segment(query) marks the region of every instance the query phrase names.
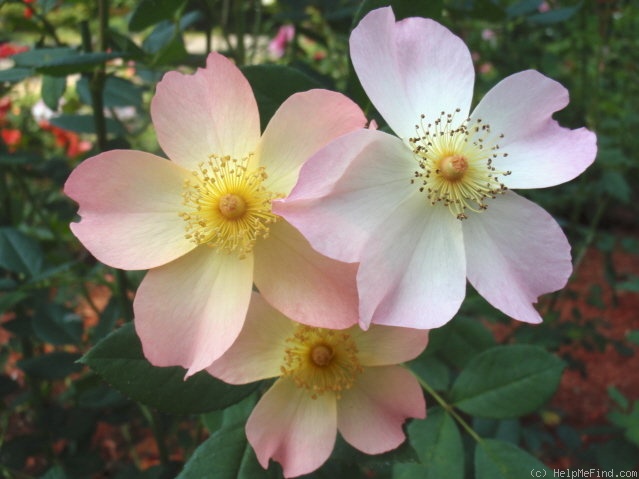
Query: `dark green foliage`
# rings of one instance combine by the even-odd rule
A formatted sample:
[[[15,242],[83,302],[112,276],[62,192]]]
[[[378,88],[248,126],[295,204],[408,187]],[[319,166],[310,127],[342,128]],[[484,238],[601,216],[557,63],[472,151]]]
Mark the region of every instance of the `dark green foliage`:
[[[230,386],[214,378],[205,372],[200,372],[185,380],[186,371],[178,367],[160,368],[154,367],[144,358],[140,343],[132,324],[127,324],[103,339],[83,357],[82,361],[103,377],[106,381],[125,395],[142,403],[160,410],[177,414],[188,414],[205,412],[226,407],[239,401],[256,389],[257,384],[242,386]]]

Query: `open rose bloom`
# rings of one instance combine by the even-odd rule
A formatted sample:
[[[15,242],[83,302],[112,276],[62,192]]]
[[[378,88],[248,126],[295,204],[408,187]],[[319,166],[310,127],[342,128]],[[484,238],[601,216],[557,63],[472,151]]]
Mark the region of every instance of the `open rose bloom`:
[[[457,311],[465,295],[466,279],[494,306],[515,319],[535,323],[542,319],[533,306],[539,295],[563,288],[572,270],[570,247],[560,227],[546,211],[511,190],[547,187],[573,179],[595,160],[596,136],[584,128],[573,130],[562,128],[551,116],[568,104],[568,92],[560,84],[532,70],[516,73],[495,85],[471,112],[474,77],[471,55],[461,39],[433,20],[412,17],[396,23],[390,7],[371,11],[352,32],[350,46],[354,68],[368,96],[397,136],[374,130],[358,130],[335,141],[306,162],[296,187],[288,198],[274,202],[274,210],[298,228],[318,251],[345,262],[362,262],[357,274],[362,328],[374,323],[428,329],[445,324]]]
[[[109,151],[83,161],[70,175],[64,192],[79,203],[80,222],[71,224],[73,232],[94,256],[107,265],[128,270],[150,269],[139,288],[134,301],[135,325],[146,357],[156,366],[184,366],[190,375],[208,366],[230,346],[241,330],[254,284],[275,307],[307,324],[333,328],[351,327],[357,308],[355,265],[344,264],[319,255],[293,227],[272,212],[271,201],[288,195],[295,184],[301,164],[317,150],[340,135],[363,126],[366,120],[358,107],[343,95],[319,89],[295,94],[282,104],[261,136],[257,104],[248,81],[231,62],[219,54],[210,53],[206,67],[191,75],[169,71],[158,85],[150,109],[159,144],[171,161],[148,153],[126,150]]]
[[[261,398],[246,423],[246,433],[261,465],[267,469],[270,458],[282,464],[285,478],[312,472],[323,464],[331,454],[338,430],[346,441],[365,453],[376,454],[392,450],[406,439],[401,426],[407,418],[425,418],[425,402],[418,380],[407,370],[397,364],[419,356],[428,343],[428,331],[374,325],[366,332],[356,326],[340,331],[310,327],[292,321],[268,305],[258,294],[254,294],[244,327],[237,340],[225,354],[206,370],[213,375],[232,384],[243,384],[267,378],[279,378]]]

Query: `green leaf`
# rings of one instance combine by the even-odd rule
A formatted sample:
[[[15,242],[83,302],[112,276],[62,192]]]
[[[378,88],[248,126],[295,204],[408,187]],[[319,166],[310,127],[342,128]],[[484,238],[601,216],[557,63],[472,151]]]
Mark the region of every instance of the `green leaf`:
[[[616,289],[620,291],[625,291],[637,293],[639,292],[639,276],[634,276],[627,280],[626,281],[620,282],[616,285]]]
[[[507,18],[513,18],[533,13],[538,11],[539,6],[542,4],[542,0],[520,0],[509,6],[506,10]]]
[[[603,172],[600,180],[604,190],[607,193],[613,198],[625,204],[629,203],[632,196],[632,189],[625,175],[619,171],[607,170]]]
[[[464,479],[463,448],[461,436],[454,420],[440,407],[429,409],[427,418],[423,420],[413,420],[408,427],[408,434],[409,440],[420,460],[420,464],[396,464],[393,470],[393,479],[411,479],[415,478],[426,479]]]
[[[80,371],[82,366],[76,363],[80,358],[80,354],[61,351],[54,352],[19,361],[18,366],[29,375],[36,378],[47,380],[55,380],[62,379],[74,372]]]
[[[581,7],[581,3],[574,6],[559,8],[529,16],[527,19],[532,23],[539,25],[548,25],[563,22],[570,19]]]
[[[133,32],[138,32],[148,27],[167,19],[172,18],[181,10],[186,2],[186,0],[142,0],[139,1],[129,20],[129,30]]]
[[[23,274],[29,277],[34,277],[41,271],[43,262],[43,256],[42,251],[38,242],[22,233],[15,228],[7,227],[2,227],[0,230],[0,266],[10,271]]]
[[[608,414],[608,419],[614,424],[624,430],[624,434],[627,440],[639,447],[639,400],[633,403],[631,411],[627,414],[617,411],[613,411]]]
[[[142,46],[145,51],[153,55],[151,65],[169,65],[173,66],[176,62],[180,62],[187,54],[182,33],[187,28],[201,18],[199,11],[191,11],[184,15],[177,24],[166,20],[157,24],[151,33],[144,40]]]
[[[50,119],[50,123],[60,128],[77,133],[91,134],[95,134],[94,116],[87,114],[64,114]],[[119,136],[124,136],[126,132],[122,126],[116,121],[111,118],[106,118],[106,122],[107,132]]]
[[[50,469],[43,475],[38,479],[67,479],[68,477],[64,471],[60,466],[55,466]]]
[[[246,419],[254,405],[254,401],[247,400],[225,411],[221,427],[196,449],[177,479],[199,479],[205,477],[213,477],[217,479],[249,479],[274,478],[277,467],[272,467],[268,470],[264,470],[259,464],[254,452],[246,439],[245,430]]]
[[[607,442],[594,444],[592,446],[597,465],[601,468],[607,470],[613,469],[630,471],[636,469],[639,465],[639,448],[638,448],[620,436],[610,438]]]
[[[17,67],[21,67],[36,68],[68,57],[76,54],[77,52],[73,48],[67,47],[58,47],[56,48],[45,48],[29,50],[12,56],[12,59]]]
[[[639,345],[639,330],[633,330],[627,332],[626,337],[627,340],[635,344]]]
[[[499,419],[513,418],[533,412],[545,403],[554,393],[559,383],[564,366],[563,361],[539,347],[524,345],[510,345],[494,347],[478,355],[460,374],[453,385],[451,392],[451,399],[455,406],[467,413],[481,417]]]
[[[0,165],[7,165],[12,166],[23,165],[27,165],[29,164],[34,165],[42,162],[43,158],[40,156],[35,154],[23,152],[16,152],[6,155],[0,153]]]
[[[57,48],[48,48],[36,49],[17,54],[12,57],[17,67],[25,67],[34,68],[37,72],[57,76],[65,76],[70,74],[88,71],[92,70],[97,65],[102,64],[109,60],[126,56],[120,52],[97,52],[83,53],[67,47],[59,47]]]
[[[154,367],[144,358],[140,342],[132,324],[128,323],[102,340],[83,357],[81,361],[86,364],[119,391],[137,401],[166,412],[181,414],[201,413],[226,407],[239,401],[251,393],[259,383],[237,386],[229,385],[214,378],[203,370],[184,381],[185,369],[178,367]]]
[[[432,354],[423,354],[406,364],[417,376],[423,380],[434,389],[438,391],[448,390],[450,379],[450,373],[448,367],[440,360]]]
[[[530,477],[537,478],[553,478],[553,471],[546,466],[534,457],[513,444],[493,439],[485,439],[476,445],[475,454],[475,475],[476,479],[503,479],[526,478]]]
[[[108,304],[100,314],[99,318],[99,322],[95,327],[91,333],[91,338],[94,343],[100,340],[115,329],[115,325],[117,320],[122,317],[120,301],[117,296],[113,295]]]
[[[18,291],[4,292],[0,296],[0,314],[4,313],[12,308],[17,304],[29,297],[28,293],[24,291],[16,290]]]
[[[44,102],[51,110],[57,110],[60,99],[64,93],[66,86],[66,77],[61,77],[46,75],[44,75],[42,79],[41,91],[41,95]]]
[[[629,401],[617,388],[613,386],[609,386],[607,389],[608,394],[611,399],[614,400],[621,409],[625,410],[629,409],[630,405]]]
[[[104,106],[108,108],[116,107],[133,106],[139,109],[142,105],[142,88],[128,80],[117,77],[109,76],[106,78],[103,95]],[[91,104],[91,97],[89,81],[85,76],[77,82],[76,86],[79,97],[86,104]]]
[[[29,68],[19,67],[16,67],[7,69],[3,70],[0,70],[0,82],[16,83],[21,81],[33,75],[34,73],[33,69]]]
[[[242,68],[242,72],[246,77],[251,85],[259,107],[262,129],[264,129],[272,116],[282,103],[290,96],[295,93],[323,87],[320,83],[306,74],[292,68],[280,65],[250,65]]]
[[[49,303],[37,309],[33,319],[32,324],[35,334],[43,341],[56,345],[75,344],[81,341],[83,330],[82,322],[78,316],[60,305],[52,303]]]
[[[429,343],[429,351],[434,352],[451,364],[461,369],[474,358],[483,351],[495,345],[495,341],[491,332],[475,318],[471,318],[462,316],[458,316],[444,326],[431,331]]]

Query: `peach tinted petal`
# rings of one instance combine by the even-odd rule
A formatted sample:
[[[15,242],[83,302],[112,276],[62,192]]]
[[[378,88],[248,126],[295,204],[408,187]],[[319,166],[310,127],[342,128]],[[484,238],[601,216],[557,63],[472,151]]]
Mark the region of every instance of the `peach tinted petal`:
[[[348,332],[356,343],[358,351],[358,359],[363,367],[392,365],[408,361],[415,358],[425,349],[428,342],[429,331],[425,330],[399,327],[395,327],[376,325],[372,325],[366,332],[358,328],[354,328]]]
[[[220,54],[213,52],[208,55],[206,68],[197,70],[195,74],[187,75],[174,71],[168,72],[158,84],[156,94],[151,103],[151,115],[160,146],[172,160],[190,170],[195,170],[198,164],[204,161],[212,154],[240,159],[255,151],[260,135],[259,115],[256,102],[250,85],[237,67],[229,60]]]
[[[288,317],[305,324],[319,327],[341,329],[349,327],[357,322],[358,301],[355,276],[358,267],[354,264],[341,263],[326,257],[315,251],[298,231],[285,221],[279,221],[271,226],[268,239],[256,243],[255,254],[255,284],[260,292],[268,302]]]
[[[182,208],[182,198],[183,182],[189,172],[162,158],[143,152],[128,150],[112,150],[85,160],[70,174],[63,191],[79,204],[80,223],[71,223],[71,229],[89,251],[102,262],[114,267],[128,269],[146,269],[165,264],[183,255],[194,248],[195,244],[185,239],[185,222],[178,214]]]
[[[430,122],[439,117],[441,110],[451,114],[456,108],[460,108],[460,117],[465,117],[469,110],[473,92],[474,70],[470,53],[462,40],[445,28],[432,20],[421,18],[408,18],[396,23],[392,9],[388,7],[374,10],[367,14],[353,31],[350,38],[350,50],[354,68],[363,87],[374,105],[397,135],[405,140],[415,135],[415,127],[423,113]]]
[[[252,285],[253,261],[251,254],[241,261],[234,255],[219,254],[207,246],[200,246],[192,252],[176,261],[150,271],[141,283],[134,301],[135,326],[142,343],[144,355],[155,366],[181,366],[188,369],[188,376],[205,368],[224,353],[238,336],[244,322],[250,298]]]
[[[417,192],[417,188],[412,188],[409,181],[417,165],[411,153],[401,141],[395,137],[379,131],[369,130],[358,130],[334,141],[311,158],[302,168],[299,180],[290,196],[284,200],[274,202],[274,211],[284,217],[304,234],[316,250],[328,256],[342,261],[353,262],[359,261],[366,243],[372,234],[397,208],[407,197]]]
[[[281,378],[265,393],[256,406],[246,424],[247,437],[256,454],[261,465],[266,469],[271,458],[281,464],[285,477],[293,477],[309,473],[317,469],[329,458],[335,442],[337,431],[337,422],[336,399],[332,394],[323,394],[312,400],[307,391],[297,387],[288,378]]]
[[[564,286],[572,270],[570,251],[570,246],[560,227],[550,215],[537,205],[513,193],[512,191],[492,201],[484,214],[474,215],[463,223],[464,239],[467,256],[468,279],[478,292],[494,306],[515,319],[532,323],[541,323],[541,317],[532,305],[540,295],[558,290]]]
[[[397,208],[372,235],[363,252],[357,278],[360,301],[360,323],[365,329],[371,323],[422,329],[431,329],[447,323],[458,310],[465,295],[466,272],[461,222],[453,217],[447,208],[429,205],[423,196],[417,195],[410,198]]]
[[[573,130],[561,127],[552,117],[553,113],[562,109],[568,104],[568,91],[559,83],[548,78],[536,71],[530,70],[512,75],[504,79],[486,94],[472,114],[472,118],[480,118],[489,125],[495,135],[504,134],[504,138],[499,140],[499,153],[507,153],[508,157],[498,156],[492,164],[499,171],[511,170],[511,175],[504,177],[503,182],[510,188],[535,188],[552,186],[571,180],[581,173],[594,161],[597,149],[595,134],[584,128]]]
[[[261,166],[265,166],[268,177],[264,185],[270,190],[287,196],[297,181],[299,169],[308,158],[330,141],[346,133],[365,126],[367,120],[360,108],[344,95],[326,90],[311,90],[306,92],[294,94],[285,101],[275,113],[265,130],[257,154]]]
[[[226,353],[206,369],[210,374],[231,384],[243,384],[267,378],[275,377],[281,375],[281,368],[285,358],[284,352],[288,346],[287,340],[295,331],[295,323],[271,307],[259,294],[253,292],[245,323],[240,334],[237,339]]]
[[[402,427],[406,418],[424,418],[426,414],[424,397],[419,383],[409,371],[399,366],[383,366],[385,367],[368,368],[358,377],[353,388],[343,392],[338,404],[338,429],[346,441],[358,449],[369,454],[379,454],[396,448],[406,439]]]

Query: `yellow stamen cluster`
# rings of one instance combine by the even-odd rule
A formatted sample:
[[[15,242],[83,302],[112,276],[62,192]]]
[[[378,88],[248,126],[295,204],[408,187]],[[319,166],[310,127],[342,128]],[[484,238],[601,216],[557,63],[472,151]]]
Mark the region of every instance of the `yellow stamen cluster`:
[[[485,199],[494,198],[508,189],[500,180],[499,176],[508,176],[511,171],[497,171],[492,162],[499,156],[507,157],[508,153],[498,153],[499,145],[494,141],[495,137],[488,124],[484,124],[481,119],[473,120],[468,118],[458,126],[454,126],[454,114],[442,113],[433,123],[425,123],[425,115],[421,116],[420,124],[415,126],[416,136],[408,140],[418,161],[419,170],[415,171],[411,183],[419,185],[419,190],[424,192],[432,205],[439,203],[447,207],[459,219],[466,219],[468,210],[478,212],[487,209]]]
[[[237,160],[228,156],[211,155],[208,160],[199,164],[197,170],[193,171],[193,178],[187,179],[184,184],[183,203],[188,209],[179,214],[186,221],[186,238],[198,244],[207,245],[225,253],[236,253],[242,259],[252,250],[258,237],[268,237],[269,225],[279,218],[272,213],[271,200],[281,196],[268,191],[261,185],[267,177],[263,167],[248,171],[251,156]]]
[[[309,391],[313,399],[328,391],[336,393],[336,398],[340,398],[340,392],[351,388],[358,374],[363,371],[358,359],[358,352],[355,342],[347,332],[299,325],[292,336],[285,340],[291,345],[285,349],[284,363],[281,368],[282,374],[291,378],[299,388],[303,388]]]

